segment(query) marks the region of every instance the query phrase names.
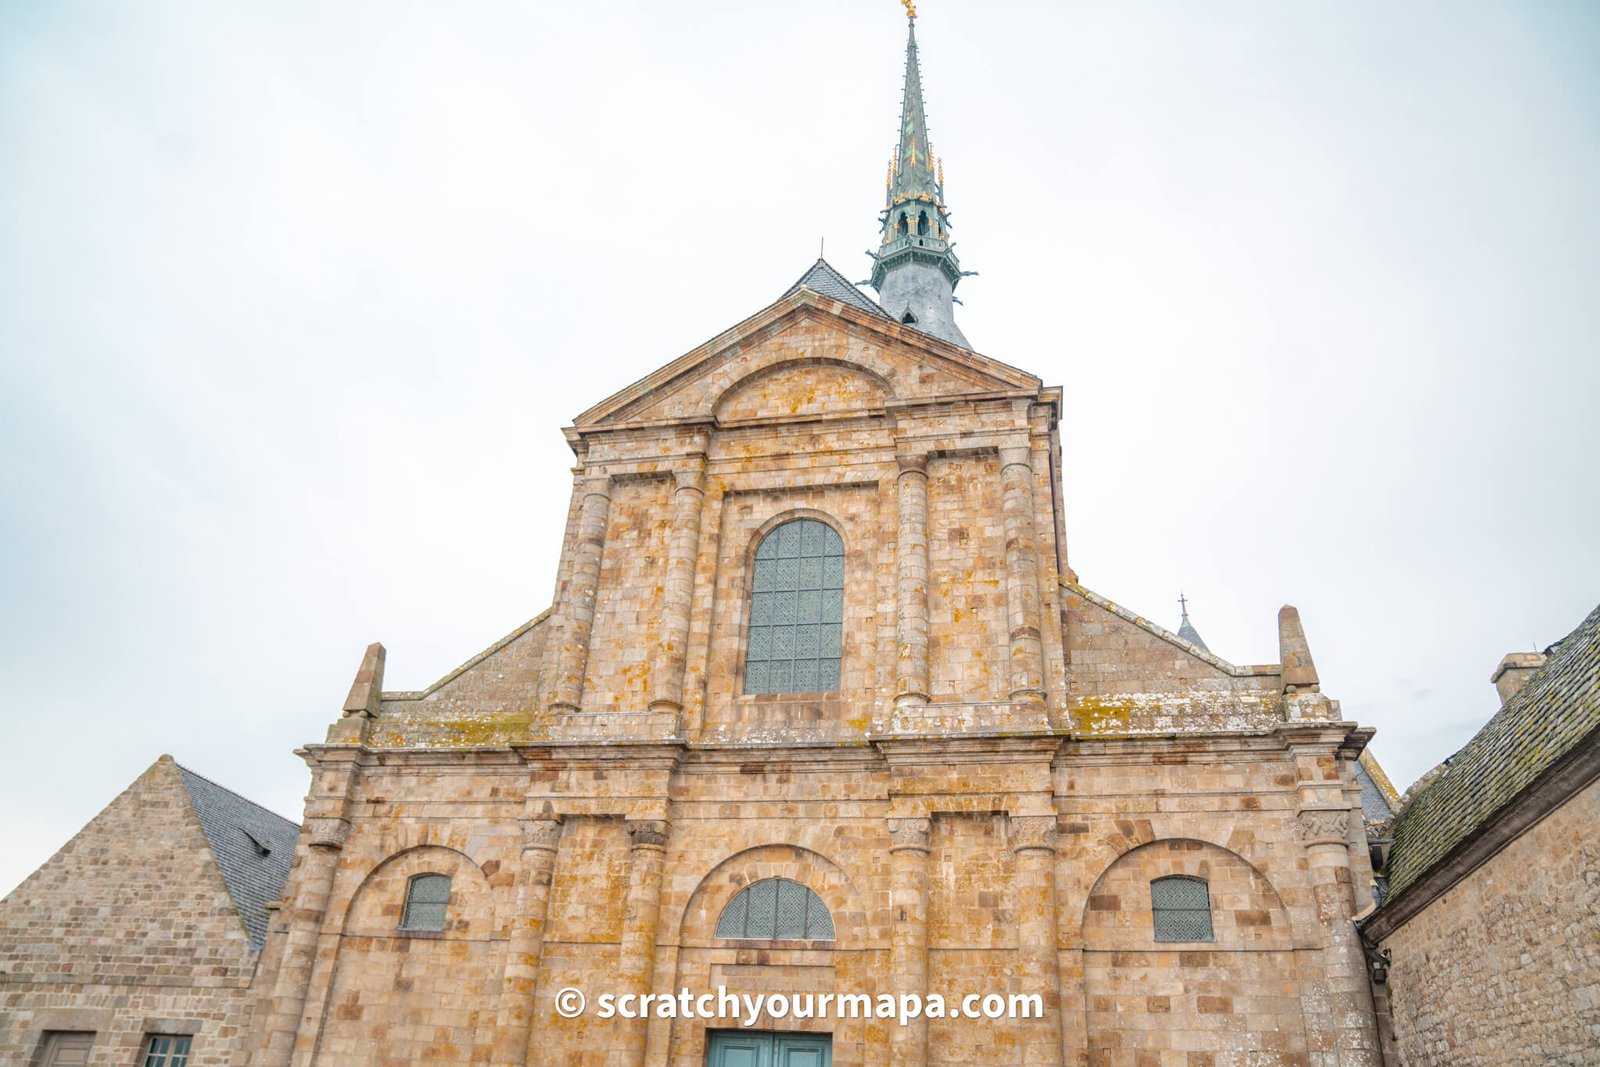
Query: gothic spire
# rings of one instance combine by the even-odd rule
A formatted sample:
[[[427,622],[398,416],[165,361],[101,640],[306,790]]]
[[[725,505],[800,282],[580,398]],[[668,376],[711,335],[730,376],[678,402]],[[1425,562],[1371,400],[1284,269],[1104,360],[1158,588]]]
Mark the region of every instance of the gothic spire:
[[[953,290],[963,275],[949,239],[948,211],[943,198],[942,166],[932,154],[924,106],[913,4],[906,2],[909,22],[901,121],[896,155],[887,175],[886,206],[881,217],[882,238],[874,259],[871,283],[879,292],[879,304],[896,319],[967,349],[971,347],[953,320]]]

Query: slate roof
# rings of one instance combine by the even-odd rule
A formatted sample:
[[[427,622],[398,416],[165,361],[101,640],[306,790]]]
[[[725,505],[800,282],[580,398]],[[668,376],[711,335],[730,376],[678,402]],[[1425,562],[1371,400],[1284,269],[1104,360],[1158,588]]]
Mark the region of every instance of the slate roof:
[[[1196,630],[1185,613],[1182,618],[1180,626],[1177,631],[1177,636],[1204,650],[1209,651],[1208,647]]]
[[[1542,775],[1586,741],[1600,744],[1600,610],[1598,606],[1573,632],[1549,650],[1547,660],[1450,762],[1443,773],[1410,802],[1397,823],[1387,871],[1391,900],[1396,899]]]
[[[802,288],[807,288],[823,296],[835,299],[886,319],[892,319],[879,305],[868,297],[824,260],[820,258],[782,295],[786,297]]]
[[[1368,823],[1380,822],[1390,817],[1392,810],[1388,798],[1365,767],[1358,761],[1355,766],[1355,775],[1359,786],[1364,818]]]
[[[268,922],[266,904],[280,897],[293,857],[300,826],[179,765],[182,779],[235,905],[256,949],[264,946]]]

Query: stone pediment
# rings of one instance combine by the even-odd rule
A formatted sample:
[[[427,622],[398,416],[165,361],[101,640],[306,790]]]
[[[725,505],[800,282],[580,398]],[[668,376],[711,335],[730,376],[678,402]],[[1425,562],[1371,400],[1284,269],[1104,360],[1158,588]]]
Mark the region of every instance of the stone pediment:
[[[584,412],[574,421],[577,430],[689,421],[724,423],[877,413],[892,404],[992,394],[1037,393],[1042,383],[1034,376],[810,289],[799,288],[750,318]]]

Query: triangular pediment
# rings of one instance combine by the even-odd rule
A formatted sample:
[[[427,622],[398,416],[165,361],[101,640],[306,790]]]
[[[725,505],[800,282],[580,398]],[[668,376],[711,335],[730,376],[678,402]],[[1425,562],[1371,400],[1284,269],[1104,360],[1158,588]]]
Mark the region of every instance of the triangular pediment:
[[[685,421],[740,422],[759,418],[841,414],[882,409],[887,403],[1000,393],[1037,392],[1042,382],[1032,375],[886,318],[883,314],[799,285],[773,304],[669,364],[595,405],[575,419],[575,429]]]

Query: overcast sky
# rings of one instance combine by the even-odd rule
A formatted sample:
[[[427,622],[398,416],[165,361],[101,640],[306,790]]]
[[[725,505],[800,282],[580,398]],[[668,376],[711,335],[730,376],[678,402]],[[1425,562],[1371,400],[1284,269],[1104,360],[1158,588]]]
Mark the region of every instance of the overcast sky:
[[[162,753],[296,819],[308,778],[293,748],[323,738],[370,640],[389,646],[388,689],[421,688],[548,605],[571,477],[560,431],[578,412],[773,301],[818,255],[863,278],[898,120],[905,20],[895,0],[773,3],[13,2],[0,12],[0,704],[7,772],[0,780],[0,892],[21,880]],[[1173,628],[1181,588],[1211,649],[1236,663],[1275,662],[1277,607],[1299,605],[1326,690],[1378,734],[1373,747],[1401,788],[1457,749],[1498,706],[1488,675],[1503,654],[1557,641],[1600,599],[1600,4],[1570,2],[925,3],[918,22],[930,122],[964,268],[958,321],[977,349],[1065,387],[1063,438],[1070,560],[1087,586]]]

